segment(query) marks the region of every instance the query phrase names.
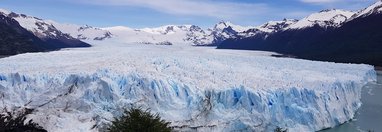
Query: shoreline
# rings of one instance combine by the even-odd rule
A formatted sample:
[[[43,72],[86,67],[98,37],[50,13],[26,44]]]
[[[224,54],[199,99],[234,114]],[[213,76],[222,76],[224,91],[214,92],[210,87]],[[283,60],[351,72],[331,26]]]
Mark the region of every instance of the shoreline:
[[[374,66],[376,71],[381,71],[382,73],[382,67],[380,66]]]
[[[382,67],[379,66],[375,66],[375,70],[377,74],[378,75],[382,75]]]
[[[0,59],[3,58],[9,57],[11,55],[0,55]]]

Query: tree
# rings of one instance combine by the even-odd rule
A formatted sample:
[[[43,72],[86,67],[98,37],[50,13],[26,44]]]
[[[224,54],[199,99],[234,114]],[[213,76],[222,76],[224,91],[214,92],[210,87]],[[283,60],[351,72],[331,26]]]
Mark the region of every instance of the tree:
[[[122,116],[118,118],[115,118],[111,125],[107,129],[111,132],[154,132],[152,131],[159,132],[169,132],[172,130],[169,126],[170,122],[166,122],[166,121],[161,119],[158,114],[151,114],[149,110],[143,110],[140,108],[131,108],[127,110],[124,110],[124,112]]]
[[[276,132],[287,132],[288,130],[289,129],[284,129],[280,127],[275,127],[277,128],[273,131]]]
[[[31,120],[25,123],[26,119],[26,116],[32,112],[34,110],[32,109],[23,109],[19,114],[15,114],[15,112],[7,112],[0,114],[0,132],[22,132],[26,131],[31,132],[48,132],[45,130],[40,126],[36,123],[35,123]]]

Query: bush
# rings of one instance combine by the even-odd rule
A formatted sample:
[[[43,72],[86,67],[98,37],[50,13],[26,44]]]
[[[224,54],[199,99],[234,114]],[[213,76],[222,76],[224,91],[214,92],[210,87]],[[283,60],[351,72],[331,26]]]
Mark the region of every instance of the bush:
[[[161,119],[158,114],[154,114],[156,115],[151,114],[149,110],[143,110],[139,108],[132,108],[128,110],[125,110],[122,116],[118,118],[115,118],[111,125],[107,129],[111,132],[154,132],[152,131],[159,132],[169,132],[172,130],[169,126],[170,122],[166,122],[166,121]]]
[[[277,128],[273,131],[276,132],[287,132],[288,130],[289,129],[284,129],[280,127],[275,127]]]
[[[22,132],[26,131],[31,132],[48,132],[45,130],[40,126],[36,123],[35,123],[31,120],[30,120],[26,123],[25,124],[26,116],[29,114],[34,110],[32,109],[24,109],[18,114],[13,113],[11,112],[7,112],[0,114],[0,132]]]

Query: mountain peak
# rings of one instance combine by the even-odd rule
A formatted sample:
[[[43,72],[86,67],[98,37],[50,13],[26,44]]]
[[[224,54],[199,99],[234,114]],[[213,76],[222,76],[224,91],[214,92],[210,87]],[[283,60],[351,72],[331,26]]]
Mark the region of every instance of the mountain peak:
[[[315,13],[312,14],[302,19],[296,23],[288,27],[290,29],[299,29],[307,27],[311,27],[317,25],[321,26],[322,27],[336,27],[340,25],[347,20],[356,13],[354,13],[354,12],[336,9],[331,9],[327,10],[323,10],[319,12]]]
[[[13,12],[0,8],[0,14],[4,14],[7,15]]]
[[[222,30],[229,28],[231,28],[236,31],[239,32],[243,32],[248,30],[249,29],[254,28],[252,27],[246,27],[238,25],[236,25],[232,23],[229,21],[220,21],[219,23],[215,24],[214,28],[212,29],[216,31],[217,30],[221,31]]]
[[[259,29],[261,31],[269,33],[272,32],[277,32],[292,24],[296,23],[299,20],[293,19],[287,19],[285,18],[281,21],[270,21],[256,28]]]
[[[162,26],[154,28],[147,28],[139,29],[137,30],[143,31],[154,34],[164,34],[162,35],[168,34],[172,34],[176,32],[183,31],[187,31],[192,27],[194,26],[192,25],[164,25],[166,26]]]
[[[382,0],[378,0],[377,2],[370,6],[360,11],[352,17],[353,19],[359,17],[363,17],[368,16],[372,14],[375,14],[382,13]]]
[[[334,11],[338,10],[336,9],[332,8],[334,9],[325,9],[318,12],[321,13]]]
[[[221,21],[219,22],[216,24],[215,23],[215,28],[223,29],[228,27],[231,26],[237,26],[232,23],[228,21]]]

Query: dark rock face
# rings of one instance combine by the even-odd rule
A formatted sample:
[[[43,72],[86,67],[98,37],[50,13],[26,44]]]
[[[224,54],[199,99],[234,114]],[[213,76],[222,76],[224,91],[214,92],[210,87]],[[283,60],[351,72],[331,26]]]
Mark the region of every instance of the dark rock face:
[[[97,37],[92,40],[99,40],[99,41],[107,39],[112,37],[112,34],[109,32],[107,32],[103,35],[105,36],[99,37]]]
[[[221,49],[232,49],[255,50],[260,50],[277,52],[296,56],[300,58],[307,59],[324,61],[328,61],[348,63],[363,63],[382,66],[382,14],[374,14],[364,17],[359,17],[345,23],[340,28],[324,28],[317,25],[312,27],[296,30],[287,30],[270,34],[259,34],[250,38],[232,39],[226,40],[217,47]]]
[[[32,52],[44,51],[45,49],[46,43],[45,43],[31,33],[20,26],[17,21],[14,20],[1,14],[0,15],[0,55],[14,55],[19,53]]]

